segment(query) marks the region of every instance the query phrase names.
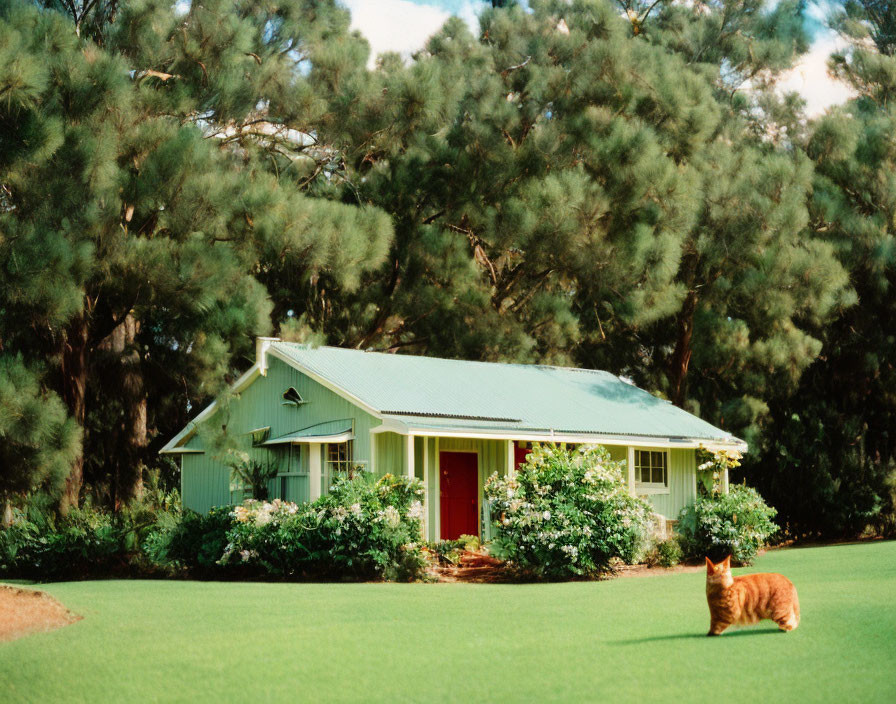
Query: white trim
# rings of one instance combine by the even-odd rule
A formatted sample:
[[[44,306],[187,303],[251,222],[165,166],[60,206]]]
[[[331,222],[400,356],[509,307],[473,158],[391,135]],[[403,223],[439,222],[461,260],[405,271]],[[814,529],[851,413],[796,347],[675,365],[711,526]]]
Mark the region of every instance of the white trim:
[[[321,496],[321,443],[314,443],[310,445],[309,452],[309,498],[311,502],[317,499]]]
[[[664,487],[657,485],[656,486],[650,485],[636,485],[636,489],[635,491],[636,495],[667,495],[671,493],[669,487]]]
[[[397,434],[405,435],[408,434],[408,425],[399,421],[392,419],[384,418],[382,424],[374,427],[370,432],[376,434],[381,434],[387,432],[393,432]]]
[[[304,374],[321,385],[345,399],[378,419],[383,419],[383,414],[349,392],[303,365],[289,356],[280,351],[273,346],[267,350],[266,355],[273,356]]]
[[[334,435],[325,435],[305,436],[293,439],[286,439],[280,440],[276,439],[262,443],[262,446],[270,446],[290,444],[310,444],[317,443],[321,444],[332,443],[341,443],[354,440],[354,434],[350,431]]]
[[[405,451],[406,455],[405,470],[406,476],[410,479],[415,479],[415,436],[407,435],[405,438]]]
[[[262,375],[266,376],[267,369],[266,354],[272,343],[281,341],[280,338],[274,337],[256,337],[256,365],[258,365]]]
[[[424,540],[428,539],[429,515],[429,507],[430,503],[429,496],[429,468],[428,437],[423,437],[423,477],[424,497],[423,532]]]
[[[647,447],[669,449],[696,449],[700,447],[720,449],[738,449],[744,452],[747,444],[735,439],[728,444],[717,442],[711,444],[704,440],[689,438],[678,440],[631,435],[632,436],[595,434],[540,434],[524,431],[483,432],[446,430],[409,426],[403,434],[426,435],[433,437],[462,438],[490,440],[504,440],[509,439],[530,442],[542,442],[586,444],[604,444],[618,446],[626,446]],[[372,432],[386,432],[392,429],[379,426]]]
[[[506,442],[506,476],[511,478],[515,476],[516,472],[515,451],[515,444],[513,439],[508,439]]]
[[[627,446],[627,488],[630,495],[635,496],[635,480],[634,457],[635,448],[632,446]]]
[[[728,494],[730,489],[729,480],[729,471],[726,467],[722,474],[722,490],[723,494]]]
[[[192,420],[159,451],[159,454],[163,454],[176,452],[180,443],[189,439],[195,431],[197,425],[212,415],[217,406],[217,401],[213,401]],[[235,381],[229,389],[234,393],[240,393],[259,377],[261,373],[259,366],[255,364]]]
[[[377,470],[376,458],[377,450],[377,437],[372,430],[369,433],[369,464],[371,473]]]

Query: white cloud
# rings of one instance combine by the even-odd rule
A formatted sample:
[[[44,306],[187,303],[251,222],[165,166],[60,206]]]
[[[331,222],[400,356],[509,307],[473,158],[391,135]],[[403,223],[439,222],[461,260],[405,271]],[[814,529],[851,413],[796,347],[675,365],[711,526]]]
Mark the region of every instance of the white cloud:
[[[794,68],[782,75],[778,87],[783,92],[799,92],[807,102],[806,110],[808,117],[816,117],[832,106],[841,104],[854,97],[854,93],[848,85],[831,77],[827,69],[827,61],[831,53],[845,48],[844,41],[835,35],[820,36]]]
[[[371,45],[372,55],[370,61],[372,66],[378,54],[389,51],[401,53],[405,57],[422,48],[428,38],[438,31],[450,16],[449,12],[433,6],[415,4],[409,0],[343,0],[343,4],[350,10],[352,17],[351,28],[360,31]]]

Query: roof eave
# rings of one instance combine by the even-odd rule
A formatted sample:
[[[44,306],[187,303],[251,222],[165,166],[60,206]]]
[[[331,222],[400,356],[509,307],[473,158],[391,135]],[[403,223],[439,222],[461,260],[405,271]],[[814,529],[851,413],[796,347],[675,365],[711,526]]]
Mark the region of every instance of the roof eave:
[[[408,425],[403,433],[414,436],[447,437],[481,439],[514,440],[529,442],[584,443],[603,443],[612,445],[695,449],[701,447],[711,450],[722,449],[732,449],[745,453],[748,447],[746,442],[732,436],[730,439],[655,436],[595,433],[577,433],[541,431],[529,429],[511,430],[480,430],[465,428],[436,428]],[[373,432],[385,432],[391,428],[377,427]]]

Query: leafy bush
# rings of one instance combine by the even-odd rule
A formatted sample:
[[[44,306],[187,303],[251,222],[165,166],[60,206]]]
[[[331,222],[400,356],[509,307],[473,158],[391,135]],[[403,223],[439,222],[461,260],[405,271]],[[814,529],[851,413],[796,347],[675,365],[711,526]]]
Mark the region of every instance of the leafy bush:
[[[555,447],[536,447],[513,478],[491,476],[484,492],[491,503],[491,514],[495,534],[490,551],[496,557],[507,560],[537,577],[560,579],[591,575],[609,569],[611,559],[618,558],[630,563],[635,561],[642,550],[649,531],[652,510],[647,503],[630,495],[623,480],[624,462],[613,461],[605,448],[598,446],[585,446],[573,452]]]
[[[24,508],[14,511],[13,523],[6,528],[0,528],[0,575],[46,581],[143,574],[151,567],[141,552],[141,546],[157,531],[160,524],[174,525],[180,514],[179,495],[175,492],[149,491],[141,498],[135,499],[114,514],[93,507],[88,500],[82,508],[73,508],[64,516],[56,516],[50,497],[38,494],[33,496]]]
[[[682,560],[683,552],[679,540],[675,537],[671,537],[667,539],[657,541],[648,552],[645,559],[646,563],[652,567],[656,566],[668,568],[677,565]]]
[[[678,530],[684,554],[690,558],[700,558],[708,556],[715,560],[730,554],[735,562],[750,565],[759,550],[779,528],[772,520],[777,512],[767,505],[755,489],[742,485],[733,485],[728,494],[718,494],[699,498],[692,504],[682,509],[679,517]]]
[[[19,515],[12,525],[0,531],[0,573],[5,576],[50,581],[84,578],[90,576],[104,576],[121,570],[122,566],[127,564],[126,548],[122,530],[114,524],[111,515],[85,507],[85,509],[73,509],[64,517],[42,524]]]
[[[235,522],[231,514],[232,507],[216,507],[203,515],[186,510],[180,520],[172,522],[158,522],[156,531],[149,535],[143,546],[143,550],[154,564],[165,567],[177,569],[182,568],[193,571],[196,576],[211,576],[221,571],[218,562],[228,542],[227,534]]]
[[[420,543],[423,489],[419,481],[387,475],[377,480],[363,473],[351,478],[337,478],[328,494],[309,504],[299,505],[279,500],[267,503],[249,499],[239,506],[213,509],[208,515],[189,514],[176,526],[159,532],[147,545],[147,552],[159,563],[188,568],[194,573],[281,579],[316,578],[406,580],[419,577],[424,565]]]

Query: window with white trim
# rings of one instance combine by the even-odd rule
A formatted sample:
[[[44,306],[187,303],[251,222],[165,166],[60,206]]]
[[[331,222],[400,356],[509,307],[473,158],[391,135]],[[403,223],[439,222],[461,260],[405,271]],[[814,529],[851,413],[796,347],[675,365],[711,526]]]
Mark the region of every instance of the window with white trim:
[[[668,451],[640,450],[635,449],[634,454],[635,481],[637,488],[662,489],[668,488]]]
[[[352,467],[352,441],[340,443],[329,443],[327,446],[327,469],[330,476],[337,472],[343,472],[348,473]]]

